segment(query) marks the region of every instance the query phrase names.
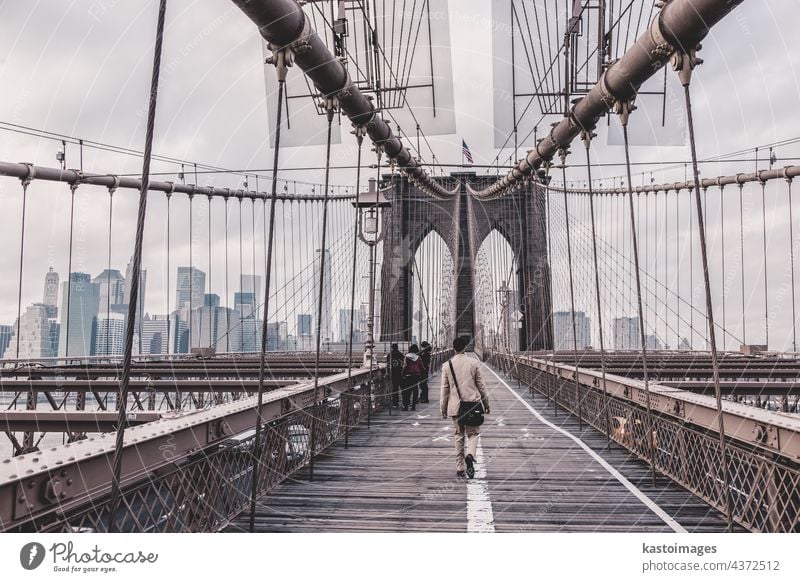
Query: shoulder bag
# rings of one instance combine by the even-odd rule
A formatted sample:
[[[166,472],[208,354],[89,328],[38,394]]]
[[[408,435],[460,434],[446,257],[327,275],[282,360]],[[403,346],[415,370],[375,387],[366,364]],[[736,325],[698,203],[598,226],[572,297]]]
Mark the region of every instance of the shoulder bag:
[[[459,399],[459,410],[457,419],[459,425],[474,426],[479,426],[483,424],[484,420],[484,409],[481,401],[473,402],[464,401],[461,396],[459,387],[452,361],[448,361],[450,369]]]

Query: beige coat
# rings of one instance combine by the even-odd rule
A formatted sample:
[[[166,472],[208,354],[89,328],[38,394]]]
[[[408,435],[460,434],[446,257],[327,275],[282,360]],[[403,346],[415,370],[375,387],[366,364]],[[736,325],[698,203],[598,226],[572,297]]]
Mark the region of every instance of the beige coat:
[[[469,402],[482,401],[484,409],[487,413],[489,409],[489,403],[485,385],[480,372],[481,365],[479,361],[464,354],[457,354],[451,359],[458,383],[458,387],[463,400]],[[445,362],[442,368],[442,379],[440,397],[441,415],[454,417],[458,415],[460,402],[457,390],[453,381],[449,363]]]

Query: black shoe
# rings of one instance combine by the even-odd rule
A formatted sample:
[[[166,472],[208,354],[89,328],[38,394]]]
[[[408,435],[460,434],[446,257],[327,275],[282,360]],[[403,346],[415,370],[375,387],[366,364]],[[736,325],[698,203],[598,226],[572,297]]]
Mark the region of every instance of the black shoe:
[[[458,478],[462,478],[465,476],[465,472],[463,471],[457,471],[456,473],[456,477]]]
[[[411,407],[411,410],[414,411],[416,410],[416,406],[415,405]]]
[[[408,411],[408,406],[403,406],[402,410],[404,411]]]
[[[466,471],[467,475],[470,479],[474,478],[475,471],[474,468],[474,457],[470,454],[465,457],[465,462],[467,467]]]

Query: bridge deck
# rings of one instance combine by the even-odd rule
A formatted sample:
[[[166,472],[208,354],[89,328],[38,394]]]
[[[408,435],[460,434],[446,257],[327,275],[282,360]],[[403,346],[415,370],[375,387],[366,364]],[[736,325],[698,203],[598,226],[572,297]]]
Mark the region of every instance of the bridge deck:
[[[363,428],[351,434],[349,450],[339,446],[317,459],[312,483],[305,469],[261,500],[256,514],[256,532],[376,531],[571,531],[634,531],[671,532],[682,527],[689,531],[724,531],[724,517],[692,495],[661,476],[653,487],[647,466],[616,445],[605,451],[606,437],[591,428],[580,430],[576,419],[560,411],[557,417],[543,398],[529,399],[524,388],[521,394],[532,410],[515,394],[516,386],[511,379],[506,386],[486,365],[483,370],[490,392],[492,412],[482,430],[477,477],[470,481],[455,477],[453,442],[450,424],[438,415],[438,374],[430,383],[431,404],[419,406],[416,412],[385,412],[375,415],[370,429]],[[248,515],[242,515],[227,530],[239,532],[248,528]],[[569,435],[579,435],[587,451]]]

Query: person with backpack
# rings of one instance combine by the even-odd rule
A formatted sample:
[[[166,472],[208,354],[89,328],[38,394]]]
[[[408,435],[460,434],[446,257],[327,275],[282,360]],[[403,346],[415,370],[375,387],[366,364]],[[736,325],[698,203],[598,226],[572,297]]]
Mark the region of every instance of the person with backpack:
[[[422,360],[424,368],[423,378],[420,384],[419,397],[419,403],[429,403],[428,394],[429,390],[428,385],[428,380],[430,373],[430,369],[433,347],[426,341],[424,341],[420,344],[421,348],[420,356]]]
[[[442,368],[442,378],[440,398],[441,413],[443,418],[450,418],[454,428],[456,455],[456,477],[463,477],[465,473],[470,479],[474,477],[475,456],[477,451],[480,424],[483,424],[483,414],[489,414],[490,410],[487,392],[480,370],[481,365],[477,359],[470,358],[464,354],[470,340],[465,337],[457,337],[453,343],[455,354]]]
[[[392,406],[399,407],[402,373],[404,362],[404,357],[397,343],[392,343],[388,361],[390,372],[390,378],[392,389],[391,396]]]
[[[416,405],[418,401],[418,395],[419,385],[423,377],[424,371],[424,365],[422,359],[419,355],[419,349],[416,344],[412,344],[409,348],[409,353],[406,354],[402,371],[402,383],[403,387],[402,392],[403,410],[406,412],[411,404],[411,410],[416,410]]]

